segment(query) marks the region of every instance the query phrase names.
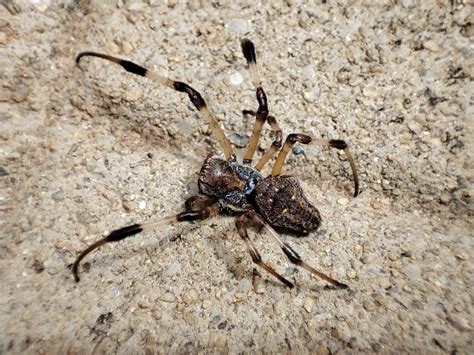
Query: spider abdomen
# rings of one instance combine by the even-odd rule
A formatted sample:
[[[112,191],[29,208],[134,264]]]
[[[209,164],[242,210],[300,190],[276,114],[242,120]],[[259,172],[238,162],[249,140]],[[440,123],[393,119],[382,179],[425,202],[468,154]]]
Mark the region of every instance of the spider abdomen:
[[[308,200],[305,195],[297,178],[292,176],[270,176],[258,182],[255,188],[255,200],[260,212],[272,226],[284,228],[293,231],[306,234],[317,229],[321,223],[321,217],[319,212]]]

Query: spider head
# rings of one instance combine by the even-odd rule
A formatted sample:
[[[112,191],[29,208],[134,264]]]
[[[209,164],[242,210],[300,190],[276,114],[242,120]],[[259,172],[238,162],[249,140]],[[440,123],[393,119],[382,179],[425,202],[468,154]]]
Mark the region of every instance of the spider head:
[[[245,182],[241,180],[232,167],[229,162],[218,157],[208,156],[204,162],[201,169],[198,184],[200,191],[207,196],[220,197],[225,196],[229,191],[242,190],[245,188]]]

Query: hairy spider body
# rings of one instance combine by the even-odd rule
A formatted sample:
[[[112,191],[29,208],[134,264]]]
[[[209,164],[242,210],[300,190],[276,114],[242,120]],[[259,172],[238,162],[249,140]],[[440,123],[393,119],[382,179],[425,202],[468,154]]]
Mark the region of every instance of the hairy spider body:
[[[297,178],[293,176],[283,175],[274,177],[270,175],[258,183],[255,189],[255,199],[259,211],[272,226],[281,228],[295,232],[305,234],[317,230],[321,223],[321,217],[319,212],[308,200],[305,195]]]
[[[216,198],[222,212],[230,214],[244,213],[252,208],[261,213],[272,227],[282,228],[294,232],[306,234],[317,229],[320,225],[321,219],[319,212],[307,199],[296,177],[286,175],[262,177],[260,173],[249,166],[240,164],[235,161],[230,162],[218,157],[209,156],[202,166],[198,182],[200,192],[208,197]]]
[[[175,81],[132,62],[96,52],[82,52],[75,58],[78,65],[82,57],[88,56],[102,58],[120,65],[128,72],[154,80],[171,89],[187,94],[192,103],[203,117],[207,119],[210,129],[224,152],[225,160],[218,156],[208,155],[203,164],[198,179],[199,194],[188,198],[184,204],[184,211],[175,215],[144,223],[135,224],[114,230],[104,238],[91,245],[79,254],[72,267],[74,279],[79,282],[78,268],[82,259],[92,251],[109,242],[116,242],[137,234],[179,222],[203,220],[221,214],[236,216],[235,226],[251,257],[252,261],[290,288],[294,285],[263,260],[248,234],[247,227],[252,221],[255,226],[264,227],[275,240],[291,262],[340,288],[346,288],[346,285],[317,270],[302,260],[293,248],[279,237],[273,227],[306,234],[317,229],[321,223],[321,217],[317,209],[308,201],[296,177],[281,174],[284,162],[293,145],[297,143],[318,145],[343,150],[351,167],[355,188],[354,197],[358,194],[359,184],[354,160],[345,141],[337,139],[314,139],[307,135],[295,133],[289,134],[284,142],[282,132],[275,118],[269,114],[267,100],[258,72],[254,44],[245,38],[241,43],[243,52],[250,70],[252,81],[255,87],[258,110],[244,110],[242,114],[254,116],[256,120],[242,163],[237,162],[233,149],[223,130],[209,110],[201,94],[186,83]],[[265,123],[268,123],[275,137],[272,145],[268,148],[253,168],[251,164]],[[263,178],[260,172],[267,162],[278,153],[270,176]]]

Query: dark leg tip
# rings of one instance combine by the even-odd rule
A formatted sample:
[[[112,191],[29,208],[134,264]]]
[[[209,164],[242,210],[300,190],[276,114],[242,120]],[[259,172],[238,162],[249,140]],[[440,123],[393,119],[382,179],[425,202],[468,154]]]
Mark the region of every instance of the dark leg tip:
[[[248,39],[244,39],[241,41],[241,45],[244,56],[249,63],[256,63],[256,59],[255,50],[253,43]]]
[[[343,283],[338,282],[336,285],[338,288],[343,289],[348,289],[349,287],[349,286]]]
[[[280,280],[289,288],[292,289],[294,288],[294,284],[291,282],[285,279]]]
[[[84,53],[82,52],[78,54],[75,59],[75,63],[78,68],[82,68],[80,66],[80,61],[81,59],[84,55]]]
[[[77,284],[80,280],[80,279],[77,274],[78,273],[73,273],[74,280]]]

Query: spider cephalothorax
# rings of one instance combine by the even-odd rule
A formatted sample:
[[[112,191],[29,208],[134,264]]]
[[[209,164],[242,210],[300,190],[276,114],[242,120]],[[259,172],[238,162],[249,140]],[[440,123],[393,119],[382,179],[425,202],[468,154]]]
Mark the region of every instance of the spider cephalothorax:
[[[289,134],[284,143],[281,130],[275,118],[269,115],[267,100],[258,72],[254,44],[245,38],[242,42],[242,50],[249,66],[258,104],[258,111],[244,110],[242,114],[256,117],[256,122],[242,163],[238,162],[229,141],[217,121],[209,111],[203,98],[197,91],[187,84],[173,80],[147,69],[132,62],[96,52],[82,52],[76,58],[77,65],[82,57],[89,56],[103,58],[118,64],[129,72],[155,80],[170,88],[187,94],[193,104],[208,121],[212,132],[223,150],[225,158],[209,155],[203,163],[198,180],[199,194],[191,197],[185,201],[183,212],[151,222],[135,224],[112,231],[109,235],[87,248],[77,257],[72,269],[75,280],[79,282],[78,269],[80,262],[88,253],[106,243],[118,241],[141,232],[154,229],[161,225],[166,225],[186,221],[203,220],[219,214],[236,215],[236,227],[254,262],[290,288],[293,284],[264,262],[248,235],[247,225],[251,222],[266,229],[277,242],[290,261],[333,284],[344,289],[347,286],[315,269],[302,260],[293,248],[279,237],[273,227],[306,234],[317,229],[321,223],[321,218],[317,209],[308,201],[296,177],[281,174],[284,162],[292,146],[297,143],[325,146],[343,150],[351,167],[355,185],[355,196],[357,196],[359,184],[354,161],[345,140],[336,140],[314,139],[304,134]],[[251,166],[263,126],[267,121],[276,138],[254,167]],[[263,178],[260,172],[263,167],[277,152],[278,154],[270,176]]]

